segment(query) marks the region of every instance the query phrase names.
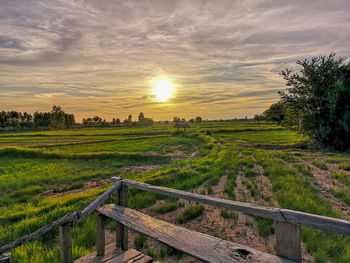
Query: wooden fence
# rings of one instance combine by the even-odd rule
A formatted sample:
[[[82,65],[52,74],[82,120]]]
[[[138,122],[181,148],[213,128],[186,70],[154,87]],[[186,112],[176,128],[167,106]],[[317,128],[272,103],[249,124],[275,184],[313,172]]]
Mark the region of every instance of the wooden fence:
[[[23,244],[34,240],[53,229],[59,227],[61,252],[61,263],[72,263],[72,248],[70,232],[70,228],[83,220],[105,202],[111,195],[116,194],[118,201],[117,205],[127,207],[128,199],[128,187],[168,196],[187,200],[241,212],[247,214],[271,219],[275,221],[276,243],[276,254],[281,257],[289,259],[300,263],[302,259],[301,246],[301,235],[300,226],[308,227],[332,233],[350,236],[350,221],[306,213],[292,210],[269,207],[247,203],[216,198],[192,193],[168,188],[155,186],[125,179],[123,180],[117,177],[112,177],[113,186],[106,191],[82,211],[76,211],[65,216],[45,226],[34,232],[0,248],[0,263],[6,262],[10,262],[11,255],[5,252],[15,248]],[[116,236],[117,238],[116,244],[124,250],[128,248],[128,228],[122,224],[117,222]],[[105,244],[104,239],[103,227],[104,221],[100,214],[97,218],[97,254],[103,253]]]

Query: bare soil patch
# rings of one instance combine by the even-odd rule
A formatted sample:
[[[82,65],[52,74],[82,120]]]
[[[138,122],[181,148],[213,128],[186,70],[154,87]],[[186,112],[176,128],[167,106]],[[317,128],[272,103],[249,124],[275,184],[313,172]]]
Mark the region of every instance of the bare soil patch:
[[[122,170],[125,171],[142,172],[146,172],[157,169],[161,167],[162,167],[162,165],[156,164],[146,164],[148,165],[143,165],[127,166],[122,167]]]
[[[54,185],[52,189],[48,190],[49,191],[44,192],[44,195],[52,197],[57,197],[72,193],[74,193],[83,192],[89,189],[95,188],[106,184],[111,183],[110,179],[105,179],[95,178],[97,179],[90,180],[86,182],[85,182],[83,187],[70,190],[66,191],[58,192],[55,193],[53,189],[54,188],[59,189],[63,189],[68,186],[66,185]]]

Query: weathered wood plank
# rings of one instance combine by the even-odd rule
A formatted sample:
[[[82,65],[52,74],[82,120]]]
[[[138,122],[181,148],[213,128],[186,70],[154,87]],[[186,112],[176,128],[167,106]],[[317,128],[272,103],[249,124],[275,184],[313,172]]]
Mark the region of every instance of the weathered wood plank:
[[[90,254],[78,259],[73,262],[76,263],[100,263],[105,262],[111,258],[119,255],[124,252],[119,248],[117,247],[115,242],[111,244],[110,244],[105,247],[105,255],[103,256],[97,256],[97,252],[96,251]]]
[[[73,262],[72,251],[72,244],[70,230],[70,226],[67,224],[60,226],[59,227],[60,243],[61,259],[61,263],[71,263]]]
[[[84,209],[81,211],[81,215],[79,219],[79,222],[83,220],[89,215],[93,212],[94,212],[96,208],[102,205],[106,200],[110,198],[110,196],[114,194],[121,186],[121,180],[118,180],[106,191],[96,199],[89,205]]]
[[[283,258],[241,245],[211,236],[186,229],[151,217],[135,210],[129,209],[124,207],[111,204],[112,205],[106,205],[97,209],[98,212],[125,225],[129,228],[142,233],[153,238],[158,241],[169,245],[183,252],[203,261],[216,263],[221,262],[266,262],[273,263],[282,262],[286,263],[291,261]]]
[[[168,196],[174,197],[205,204],[237,211],[266,218],[268,218],[283,222],[285,221],[278,208],[268,207],[247,203],[216,198],[192,193],[173,189],[163,187],[153,186],[148,184],[132,181],[127,179],[123,179],[123,184],[130,186],[134,188]]]
[[[28,235],[26,235],[17,240],[10,243],[1,247],[0,248],[0,254],[1,254],[6,251],[10,250],[24,244],[35,240],[44,234],[56,228],[61,225],[74,221],[80,217],[81,213],[80,211],[76,211],[72,213],[70,213],[55,221],[54,221],[47,225]]]
[[[119,222],[117,222],[116,231],[116,243],[118,247],[122,248],[123,251],[128,250],[128,228],[124,225]],[[128,187],[125,185],[123,183],[118,192],[118,205],[120,205],[126,207],[127,207],[128,203]]]
[[[96,246],[97,256],[103,256],[105,253],[105,216],[98,214],[97,217],[97,231],[96,242]]]
[[[12,263],[12,254],[10,253],[4,253],[0,255],[0,263]]]
[[[300,225],[320,230],[332,233],[339,234],[346,236],[350,236],[350,221],[342,220],[340,219],[323,216],[305,213],[297,211],[285,209],[281,209],[281,212],[287,221],[292,224]]]
[[[281,222],[276,221],[275,227],[276,235],[276,254],[279,256],[296,261],[297,262],[302,262],[301,238],[300,226],[287,223]]]
[[[135,262],[140,263],[151,262],[152,258],[148,256],[143,254],[140,252],[133,249],[130,249],[126,251],[122,251],[120,248],[116,247],[116,243],[113,243],[106,246],[106,251],[104,256],[97,256],[97,255],[96,251],[88,255],[74,261],[74,263],[108,263],[112,262],[125,263],[132,263],[130,262],[137,263]],[[111,260],[113,259],[114,261]]]
[[[125,179],[123,179],[123,183],[134,188],[160,194],[197,202],[228,209],[275,220],[281,222],[287,222],[291,224],[300,225],[332,233],[341,234],[341,235],[350,236],[350,221],[312,214],[291,210],[268,207],[246,203],[210,197],[178,190],[155,186]]]

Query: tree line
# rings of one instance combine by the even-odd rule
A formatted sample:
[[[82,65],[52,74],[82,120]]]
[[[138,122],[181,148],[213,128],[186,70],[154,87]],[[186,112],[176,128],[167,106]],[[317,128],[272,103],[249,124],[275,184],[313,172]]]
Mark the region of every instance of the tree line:
[[[0,115],[0,128],[21,129],[44,128],[52,128],[57,129],[70,128],[74,126],[75,122],[74,114],[69,114],[64,112],[60,106],[53,105],[51,112],[35,112],[34,115],[26,112],[23,113],[15,111],[2,111]]]
[[[324,146],[331,147],[342,151],[350,148],[350,64],[345,57],[338,57],[334,52],[327,56],[318,56],[296,62],[300,69],[299,70],[287,69],[280,73],[286,81],[287,88],[279,92],[280,96],[280,101],[270,106],[263,114],[254,116],[256,120],[261,120],[274,121],[280,124],[289,126],[298,125],[302,132],[311,138],[314,142]]]
[[[106,121],[106,119],[103,119],[98,116],[96,116],[88,118],[83,118],[82,121],[82,126],[87,127],[100,127],[121,126],[148,126],[153,125],[154,122],[153,119],[145,117],[143,112],[141,112],[138,116],[137,120],[133,121],[133,118],[131,114],[127,118],[123,120],[123,122],[118,118],[113,118],[111,122]]]
[[[202,117],[198,116],[197,117],[189,119],[189,121],[187,122],[192,123],[202,123],[203,121]],[[184,122],[182,123],[186,122],[186,119],[184,118],[180,118],[175,116],[173,119],[173,123],[179,123]]]

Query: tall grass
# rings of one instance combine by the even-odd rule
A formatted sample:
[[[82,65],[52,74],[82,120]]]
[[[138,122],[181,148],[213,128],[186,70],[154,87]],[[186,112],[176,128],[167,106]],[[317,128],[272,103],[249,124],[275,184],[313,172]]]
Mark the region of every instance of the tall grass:
[[[278,201],[281,207],[310,213],[333,217],[340,217],[340,213],[332,208],[332,204],[327,200],[320,196],[317,190],[313,187],[308,178],[299,173],[297,169],[287,166],[285,161],[277,157],[276,153],[259,150],[257,150],[255,155],[259,164],[263,165],[265,175],[269,177]],[[307,228],[302,227],[302,237],[307,249],[311,252],[315,259],[315,262],[348,262],[350,259],[350,238],[339,235],[331,234]]]

